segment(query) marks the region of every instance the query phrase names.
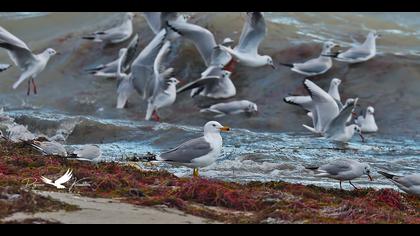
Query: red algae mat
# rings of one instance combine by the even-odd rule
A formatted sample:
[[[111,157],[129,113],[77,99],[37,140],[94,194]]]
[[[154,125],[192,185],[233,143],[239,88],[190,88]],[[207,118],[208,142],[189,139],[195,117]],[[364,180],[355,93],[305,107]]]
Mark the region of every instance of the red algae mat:
[[[96,197],[117,199],[123,202],[145,206],[164,205],[177,208],[187,213],[227,223],[322,223],[331,224],[340,223],[353,224],[360,223],[364,224],[373,223],[399,223],[420,224],[420,198],[399,193],[393,190],[387,189],[380,190],[366,189],[351,191],[346,191],[278,182],[261,183],[257,182],[242,184],[196,178],[179,178],[165,171],[145,171],[133,166],[114,163],[104,163],[94,164],[54,157],[42,156],[28,148],[18,144],[2,143],[0,153],[0,188],[13,187],[50,191],[68,191],[88,197]],[[73,169],[74,178],[66,184],[69,188],[65,190],[59,190],[43,185],[39,177],[44,176],[54,179],[61,176],[68,169]]]

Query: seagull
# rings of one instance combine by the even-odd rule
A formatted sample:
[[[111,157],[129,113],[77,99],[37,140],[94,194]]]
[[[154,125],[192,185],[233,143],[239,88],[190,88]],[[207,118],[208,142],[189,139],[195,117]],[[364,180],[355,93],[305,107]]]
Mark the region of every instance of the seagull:
[[[80,148],[74,151],[70,156],[70,157],[75,158],[78,160],[87,161],[92,161],[99,160],[102,156],[102,152],[99,146],[97,145],[85,145]]]
[[[8,138],[13,142],[30,141],[35,139],[36,138],[34,134],[30,132],[26,126],[20,125],[13,125],[15,126],[10,126],[7,131],[8,133]]]
[[[191,97],[194,97],[198,95],[215,99],[226,99],[232,97],[236,95],[236,88],[231,79],[230,78],[232,72],[218,68],[214,68],[208,75],[185,85],[176,91],[178,94],[182,93],[186,91],[191,90]]]
[[[404,176],[398,176],[387,173],[380,171],[377,172],[382,175],[388,179],[392,182],[400,189],[409,194],[415,195],[420,197],[420,174],[415,174]]]
[[[362,142],[365,142],[364,136],[362,135],[362,131],[360,127],[355,124],[347,125],[349,117],[351,117],[357,103],[358,99],[352,99],[347,102],[343,109],[328,125],[325,131],[324,136],[334,141],[346,143],[353,137],[355,133],[358,133],[362,140]]]
[[[72,172],[69,168],[66,173],[61,177],[55,181],[53,182],[49,179],[45,177],[41,176],[41,180],[46,184],[51,185],[57,188],[58,189],[63,189],[67,188],[62,184],[64,184],[69,181],[72,177]]]
[[[162,29],[154,38],[141,52],[136,58],[131,65],[132,74],[133,78],[133,85],[137,92],[141,95],[144,100],[150,98],[153,93],[154,69],[154,63],[160,50],[164,44],[167,39],[167,33],[166,29]]]
[[[68,155],[66,150],[65,147],[61,144],[57,142],[51,142],[47,141],[43,142],[35,141],[29,141],[25,142],[27,143],[32,147],[39,151],[44,155],[50,156],[49,155],[64,157],[67,157]]]
[[[158,157],[156,159],[157,161],[161,161],[175,165],[184,166],[195,169],[193,173],[194,177],[198,177],[199,173],[198,168],[203,168],[209,166],[214,163],[221,153],[223,141],[220,132],[225,132],[230,131],[230,128],[222,126],[221,124],[215,121],[209,121],[204,127],[204,136],[194,139],[184,143],[177,147],[167,152],[163,153]]]
[[[375,120],[375,110],[373,107],[369,106],[364,113],[355,120],[355,123],[359,125],[361,128],[362,132],[371,133],[379,132],[378,131],[378,127]]]
[[[310,80],[306,79],[304,82],[304,86],[310,95],[314,105],[307,107],[312,114],[314,128],[310,128],[304,125],[304,127],[315,133],[320,134],[324,133],[327,127],[331,121],[339,115],[340,111],[339,107],[335,99],[330,95]]]
[[[286,103],[302,107],[304,109],[309,112],[313,109],[313,105],[312,98],[309,96],[288,96],[283,99]],[[342,81],[337,78],[333,78],[330,83],[330,87],[328,93],[331,97],[333,97],[339,106],[340,107],[342,107],[341,98],[339,90],[339,86],[341,85]],[[312,117],[313,114],[309,115]]]
[[[367,175],[372,182],[373,180],[370,174],[371,173],[369,165],[365,163],[361,163],[357,161],[350,159],[339,159],[334,161],[333,161],[328,164],[318,167],[306,167],[306,169],[314,171],[316,177],[325,177],[334,179],[340,181],[340,188],[342,191],[342,181],[349,181],[350,185],[357,189],[357,188],[351,181],[364,175]]]
[[[267,55],[262,56],[258,54],[258,49],[261,43],[267,35],[267,28],[263,13],[259,12],[247,12],[247,17],[240,38],[239,43],[234,49],[221,45],[221,49],[231,54],[240,64],[251,67],[255,67],[270,66],[276,69],[276,68],[271,57]]]
[[[118,64],[121,59],[121,55],[120,57],[113,61],[106,64],[102,64],[93,68],[87,69],[86,71],[96,77],[115,78],[117,77],[117,74]],[[121,70],[123,72],[128,72],[131,67],[131,65],[138,53],[139,37],[137,33],[135,36],[127,47],[126,50],[128,51],[124,54],[125,58],[125,62]]]
[[[166,22],[178,22],[183,23],[187,22],[190,17],[191,16],[179,14],[176,12],[144,12],[144,16],[149,26],[154,33],[157,34],[163,29],[166,27]],[[172,41],[180,37],[180,35],[174,32],[172,32],[168,38]]]
[[[28,89],[27,94],[30,95],[30,84],[32,80],[32,83],[34,92],[36,95],[37,91],[36,85],[34,79],[44,70],[50,58],[58,53],[54,49],[50,48],[39,54],[33,54],[27,45],[21,40],[12,34],[2,27],[0,27],[0,47],[6,49],[11,59],[22,71],[22,73],[18,79],[13,85],[13,89],[17,89],[20,84],[26,80],[28,80]]]
[[[234,101],[225,103],[221,103],[213,105],[207,109],[203,109],[199,112],[205,113],[203,112],[210,112],[218,114],[214,117],[217,118],[222,117],[228,115],[234,115],[242,113],[252,114],[258,112],[258,108],[256,104],[252,102],[245,100],[241,100],[243,101]]]
[[[124,15],[123,23],[113,28],[103,31],[94,32],[93,34],[88,36],[84,36],[83,39],[95,41],[93,42],[103,42],[107,44],[109,43],[114,44],[121,43],[127,40],[132,36],[133,32],[133,22],[132,22],[135,15],[133,13],[129,12]]]
[[[337,55],[338,56],[332,56],[338,61],[339,61],[353,64],[367,61],[375,57],[377,52],[376,47],[376,39],[380,37],[380,35],[375,32],[370,32],[367,37],[366,41],[362,44],[358,44],[358,43],[346,51]]]
[[[292,68],[291,69],[291,70],[300,74],[310,77],[320,75],[325,73],[331,69],[333,65],[332,59],[329,55],[331,54],[331,50],[338,45],[330,41],[324,43],[322,52],[320,56],[318,58],[312,59],[306,62],[302,63],[296,63],[292,64],[280,63],[281,65]]]
[[[1,72],[5,71],[11,67],[11,65],[7,64],[0,64],[0,72]]]
[[[177,93],[176,92],[176,86],[180,82],[175,78],[171,78],[167,79],[173,73],[173,68],[166,69],[161,72],[163,58],[170,52],[170,48],[171,44],[170,41],[166,41],[162,47],[155,60],[154,65],[154,75],[155,77],[153,83],[153,92],[152,96],[148,99],[148,103],[146,115],[145,120],[149,120],[153,117],[155,117],[155,120],[160,121],[157,111],[161,108],[172,105],[175,102]]]

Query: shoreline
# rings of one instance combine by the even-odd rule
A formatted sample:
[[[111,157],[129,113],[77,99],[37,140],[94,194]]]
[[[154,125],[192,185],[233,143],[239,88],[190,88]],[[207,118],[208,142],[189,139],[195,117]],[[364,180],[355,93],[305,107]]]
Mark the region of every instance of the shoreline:
[[[94,164],[50,156],[42,156],[24,145],[0,142],[0,189],[15,188],[37,194],[42,193],[65,204],[75,205],[77,209],[66,207],[58,207],[58,209],[70,209],[70,211],[45,210],[39,209],[44,212],[28,216],[27,212],[34,213],[23,208],[17,209],[4,217],[0,217],[0,222],[22,223],[35,217],[33,221],[41,223],[76,223],[81,221],[85,223],[109,223],[114,211],[123,211],[117,214],[125,216],[116,223],[154,223],[154,218],[160,223],[264,223],[268,224],[281,223],[320,223],[324,224],[339,223],[420,223],[420,199],[389,189],[364,189],[347,191],[279,182],[253,182],[244,184],[197,178],[179,178],[165,171],[146,171],[128,164],[106,163]],[[61,176],[67,169],[73,169],[74,177],[67,185],[68,189],[58,190],[44,185],[40,180],[40,175],[54,179]],[[92,204],[102,218],[92,217],[91,211],[84,204]]]

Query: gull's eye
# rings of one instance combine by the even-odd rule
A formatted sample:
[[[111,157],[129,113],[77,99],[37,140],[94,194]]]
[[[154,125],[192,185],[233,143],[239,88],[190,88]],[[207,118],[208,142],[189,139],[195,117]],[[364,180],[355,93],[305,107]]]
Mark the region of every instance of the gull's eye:
[[[216,127],[215,123],[214,125],[213,123],[213,127]]]

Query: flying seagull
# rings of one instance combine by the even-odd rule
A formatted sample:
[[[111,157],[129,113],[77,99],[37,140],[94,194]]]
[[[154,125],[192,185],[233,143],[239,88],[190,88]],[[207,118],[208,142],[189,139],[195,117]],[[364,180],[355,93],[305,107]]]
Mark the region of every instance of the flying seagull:
[[[32,80],[33,90],[36,95],[37,89],[34,79],[44,70],[47,65],[50,58],[57,53],[54,49],[48,48],[43,52],[39,54],[34,54],[24,42],[12,34],[2,27],[0,27],[0,47],[6,49],[11,59],[22,71],[22,73],[18,79],[13,85],[13,89],[17,89],[20,84],[26,80],[28,80],[28,87],[27,94],[30,95],[30,87],[31,82]]]
[[[165,69],[162,64],[163,61],[170,51],[170,47],[171,45],[170,41],[166,41],[162,47],[155,60],[154,65],[153,93],[151,97],[148,99],[148,103],[146,115],[145,120],[150,120],[154,116],[155,120],[160,121],[158,114],[158,110],[161,108],[166,107],[171,105],[175,102],[177,93],[176,92],[176,86],[179,82],[176,78],[170,77],[174,69],[172,68]]]
[[[364,175],[367,175],[371,181],[373,181],[369,165],[365,163],[361,163],[355,160],[349,159],[339,159],[326,164],[319,167],[306,167],[306,169],[314,171],[316,177],[325,177],[341,181],[340,182],[340,189],[342,189],[342,181],[348,181],[356,190],[357,188],[351,181]]]
[[[129,12],[124,15],[124,18],[122,24],[104,31],[98,31],[88,36],[84,36],[83,39],[95,41],[93,42],[100,42],[115,44],[123,42],[129,39],[133,33],[133,22],[132,22],[135,15],[133,13]]]
[[[246,22],[245,23],[240,38],[239,43],[234,49],[221,45],[221,49],[231,54],[240,64],[251,67],[255,67],[270,66],[275,70],[275,66],[271,57],[267,55],[259,55],[258,50],[260,45],[265,38],[267,34],[267,28],[263,13],[261,12],[247,12]]]
[[[156,160],[165,162],[171,164],[181,166],[185,166],[194,169],[193,176],[198,177],[199,175],[198,168],[203,168],[209,166],[214,163],[221,153],[222,149],[222,145],[223,141],[220,132],[225,132],[230,131],[230,128],[222,126],[221,124],[215,121],[209,121],[204,127],[204,134],[203,136],[189,141],[184,143],[177,147],[167,152],[161,154]]]
[[[46,184],[51,185],[57,188],[58,189],[63,189],[67,188],[62,184],[64,184],[69,181],[72,177],[72,172],[69,168],[66,173],[61,177],[55,181],[54,182],[51,180],[45,177],[41,176],[41,180]]]

